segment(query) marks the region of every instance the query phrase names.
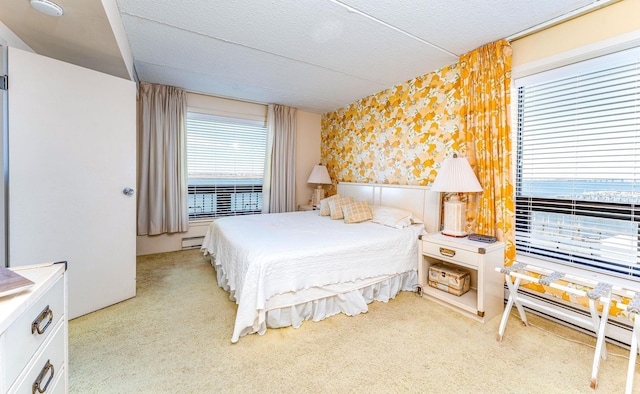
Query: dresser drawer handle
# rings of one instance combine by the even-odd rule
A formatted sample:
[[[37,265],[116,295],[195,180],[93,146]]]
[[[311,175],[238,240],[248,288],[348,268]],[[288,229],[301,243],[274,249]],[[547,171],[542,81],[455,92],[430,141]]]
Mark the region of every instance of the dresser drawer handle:
[[[53,313],[48,304],[44,309],[39,315],[32,323],[31,327],[32,335],[36,332],[42,336],[51,323],[53,319]],[[40,326],[43,321],[47,316],[49,317],[47,323],[41,330]]]
[[[54,368],[49,359],[46,363],[42,369],[36,380],[34,382],[32,386],[32,394],[39,393],[45,393],[54,376]],[[40,387],[42,381],[46,375],[49,370],[51,371],[50,375],[48,379],[43,388]]]
[[[440,247],[439,249],[440,253],[441,254],[448,257],[454,257],[456,253],[455,250],[444,248]]]

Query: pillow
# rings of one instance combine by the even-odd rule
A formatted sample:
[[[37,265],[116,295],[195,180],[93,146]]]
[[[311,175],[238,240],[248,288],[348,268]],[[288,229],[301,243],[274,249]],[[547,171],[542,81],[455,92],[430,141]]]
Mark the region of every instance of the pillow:
[[[354,201],[351,197],[342,198],[344,197],[340,197],[329,201],[330,215],[331,219],[335,220],[344,218],[342,207]]]
[[[340,198],[340,197],[339,193],[321,200],[320,203],[320,210],[319,215],[324,216],[329,216],[330,214],[329,202],[334,199]]]
[[[372,218],[372,213],[367,202],[365,201],[358,201],[356,202],[352,202],[342,207],[344,218],[345,223],[358,223],[373,219]]]
[[[420,219],[414,216],[411,212],[396,208],[381,206],[371,206],[372,216],[372,221],[379,224],[400,229],[417,223],[419,224],[423,223]]]
[[[410,214],[410,216],[401,220],[395,224],[394,228],[403,228],[408,227],[414,224],[421,224],[424,222],[412,214]]]

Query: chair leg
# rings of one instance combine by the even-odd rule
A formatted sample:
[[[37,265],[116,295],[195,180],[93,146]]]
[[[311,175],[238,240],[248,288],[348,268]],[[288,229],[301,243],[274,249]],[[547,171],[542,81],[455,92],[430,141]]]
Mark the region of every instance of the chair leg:
[[[510,275],[506,274],[505,277],[507,285],[509,289],[509,295],[507,303],[504,310],[496,339],[499,343],[502,339],[510,313],[514,303],[518,309],[524,325],[526,326],[526,316],[522,307],[517,300],[517,292],[520,282],[520,278],[518,278],[512,283]]]
[[[597,377],[599,369],[600,359],[606,359],[606,354],[605,331],[609,313],[610,302],[610,292],[606,296],[606,302],[604,302],[602,314],[599,323],[594,326],[594,329],[597,329],[597,339],[594,357],[590,386],[593,390],[597,388]],[[593,321],[597,321],[597,309],[596,312],[596,317]],[[592,299],[589,303],[595,303]],[[593,309],[595,309],[594,305]]]
[[[640,323],[640,319],[637,314],[633,314],[634,327],[632,335],[628,369],[627,373],[627,377],[625,393],[630,394],[633,392],[633,383],[635,371],[635,366],[637,355],[639,351]]]

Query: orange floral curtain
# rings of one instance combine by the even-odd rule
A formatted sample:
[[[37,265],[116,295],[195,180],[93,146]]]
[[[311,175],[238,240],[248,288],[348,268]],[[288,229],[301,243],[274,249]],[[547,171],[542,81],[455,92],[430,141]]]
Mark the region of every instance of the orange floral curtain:
[[[471,210],[476,212],[475,221],[472,225],[478,233],[494,235],[505,244],[505,265],[511,265],[515,259],[515,198],[512,177],[512,151],[510,121],[509,117],[511,74],[511,48],[506,39],[485,45],[460,57],[460,74],[462,98],[460,140],[466,149],[466,156],[474,169],[484,190],[476,206],[470,206]]]

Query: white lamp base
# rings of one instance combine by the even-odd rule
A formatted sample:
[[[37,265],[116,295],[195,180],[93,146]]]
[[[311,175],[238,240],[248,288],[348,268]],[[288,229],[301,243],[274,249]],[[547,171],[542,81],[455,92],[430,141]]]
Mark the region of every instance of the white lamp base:
[[[457,237],[465,237],[467,234],[465,230],[465,213],[466,203],[459,200],[458,195],[453,195],[449,201],[444,201],[444,227],[441,233],[445,235]]]
[[[314,191],[312,195],[312,201],[311,201],[313,206],[317,206],[320,205],[320,201],[324,198],[325,194],[325,190],[321,187],[323,186],[318,185],[316,189],[314,189]]]

